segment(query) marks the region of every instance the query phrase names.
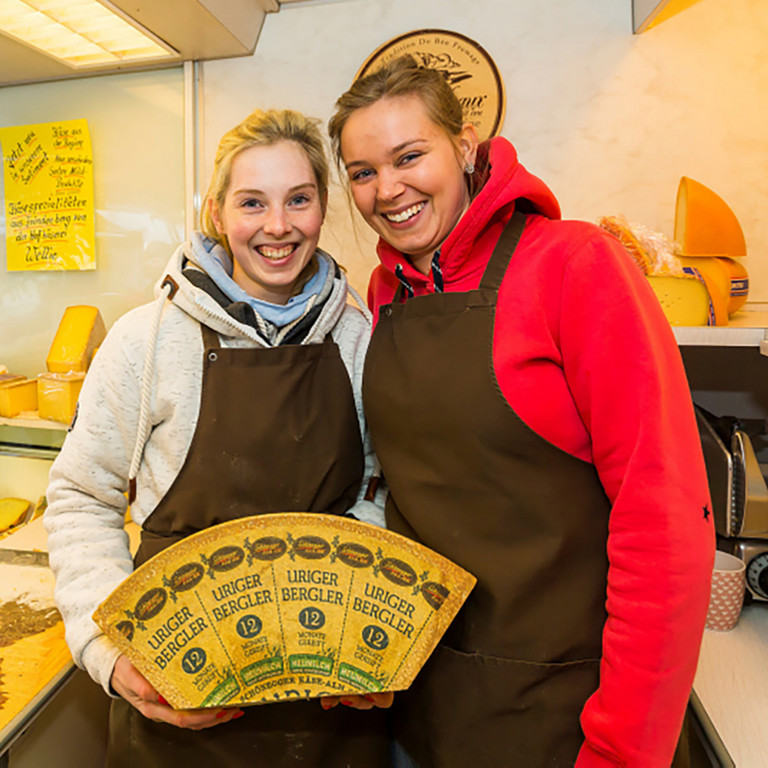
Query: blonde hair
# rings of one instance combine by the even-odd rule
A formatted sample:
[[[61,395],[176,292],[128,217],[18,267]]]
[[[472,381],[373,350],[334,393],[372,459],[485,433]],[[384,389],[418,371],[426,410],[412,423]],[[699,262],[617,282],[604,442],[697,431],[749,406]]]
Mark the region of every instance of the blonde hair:
[[[460,135],[464,123],[462,108],[455,94],[443,75],[439,71],[420,66],[409,54],[390,61],[372,73],[355,81],[352,85],[336,102],[336,110],[329,122],[328,129],[336,162],[341,167],[341,134],[348,119],[356,111],[385,98],[414,95],[421,99],[431,120],[445,131],[453,140]]]
[[[239,153],[254,146],[270,146],[282,141],[295,141],[306,153],[314,174],[323,211],[325,213],[328,195],[329,173],[325,144],[318,126],[319,120],[307,117],[297,111],[286,109],[272,110],[256,110],[221,138],[215,157],[214,170],[201,210],[200,223],[203,234],[226,246],[224,241],[217,231],[211,212],[211,202],[218,210],[222,208],[231,179],[232,163]]]

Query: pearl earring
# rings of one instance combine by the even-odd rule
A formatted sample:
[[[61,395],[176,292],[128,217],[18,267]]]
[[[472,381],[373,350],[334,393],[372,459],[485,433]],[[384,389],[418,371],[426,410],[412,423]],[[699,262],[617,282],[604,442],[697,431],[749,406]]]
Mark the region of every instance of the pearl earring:
[[[464,173],[465,173],[469,176],[473,175],[475,171],[475,167],[474,166],[471,162],[467,162],[464,168]]]

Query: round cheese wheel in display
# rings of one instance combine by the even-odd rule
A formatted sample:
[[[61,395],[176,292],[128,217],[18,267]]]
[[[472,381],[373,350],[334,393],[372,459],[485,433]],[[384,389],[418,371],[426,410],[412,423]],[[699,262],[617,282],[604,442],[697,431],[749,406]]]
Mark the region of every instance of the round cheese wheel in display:
[[[218,525],[185,538],[144,563],[107,598],[93,615],[97,624],[175,709],[261,704],[326,696],[402,690],[409,686],[476,583],[474,577],[444,557],[398,534],[353,519],[319,514],[283,513],[255,516]]]
[[[749,290],[749,279],[747,270],[741,262],[728,258],[716,258],[727,270],[730,278],[730,288],[728,308],[728,314],[731,315],[740,310],[745,304],[748,298]]]
[[[708,291],[714,315],[714,325],[722,326],[728,324],[728,308],[730,299],[731,285],[730,272],[720,259],[712,257],[702,258],[694,258],[681,256],[680,260],[685,273],[693,276],[704,284]]]

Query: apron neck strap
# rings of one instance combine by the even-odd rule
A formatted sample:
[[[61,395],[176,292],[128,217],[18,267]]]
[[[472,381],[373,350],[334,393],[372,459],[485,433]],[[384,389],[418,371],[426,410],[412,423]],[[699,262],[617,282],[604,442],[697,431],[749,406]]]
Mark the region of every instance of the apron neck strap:
[[[510,260],[521,238],[526,222],[526,215],[516,209],[503,231],[491,255],[479,287],[481,289],[498,290],[505,274]]]
[[[479,287],[481,289],[498,290],[511,258],[519,242],[527,220],[525,214],[518,210],[515,210],[510,220],[505,226],[490,258]],[[404,290],[402,281],[396,291],[391,304],[402,303]]]
[[[206,325],[201,323],[201,327],[204,349],[218,349],[220,346],[219,335]]]

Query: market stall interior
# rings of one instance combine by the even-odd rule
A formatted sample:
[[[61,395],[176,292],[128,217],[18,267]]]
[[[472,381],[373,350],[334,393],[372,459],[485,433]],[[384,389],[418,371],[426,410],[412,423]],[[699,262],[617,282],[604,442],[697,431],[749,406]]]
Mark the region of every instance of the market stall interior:
[[[588,219],[619,236],[660,300],[679,345],[699,418],[720,548],[746,562],[744,607],[733,630],[706,630],[692,700],[691,765],[763,766],[768,749],[765,665],[768,642],[768,283],[765,167],[768,162],[768,106],[754,96],[768,89],[763,42],[768,32],[768,4],[749,0],[555,0],[545,16],[521,2],[480,0],[468,19],[466,0],[176,0],[166,3],[119,0],[104,3],[131,29],[147,32],[134,61],[121,53],[43,53],[22,36],[59,11],[45,0],[0,0],[0,149],[3,158],[0,260],[0,600],[0,767],[27,768],[50,761],[62,766],[101,765],[108,702],[102,691],[72,665],[55,605],[42,521],[48,472],[63,443],[91,360],[109,327],[125,312],[152,299],[153,283],[172,249],[194,229],[217,135],[256,106],[290,106],[327,121],[336,98],[373,51],[404,34],[452,30],[479,44],[497,64],[506,92],[506,110],[499,129],[555,187],[567,218]],[[52,125],[72,140],[85,122],[90,146],[51,150],[37,130],[41,153],[65,155],[57,167],[81,171],[57,175],[58,192],[79,190],[72,180],[92,176],[88,234],[66,235],[72,242],[92,239],[90,258],[65,269],[52,268],[36,238],[57,229],[55,220],[30,236],[41,211],[22,210],[24,200],[14,131]],[[363,296],[374,261],[374,243],[350,212],[341,184],[333,186],[321,246],[340,256],[352,283]]]

